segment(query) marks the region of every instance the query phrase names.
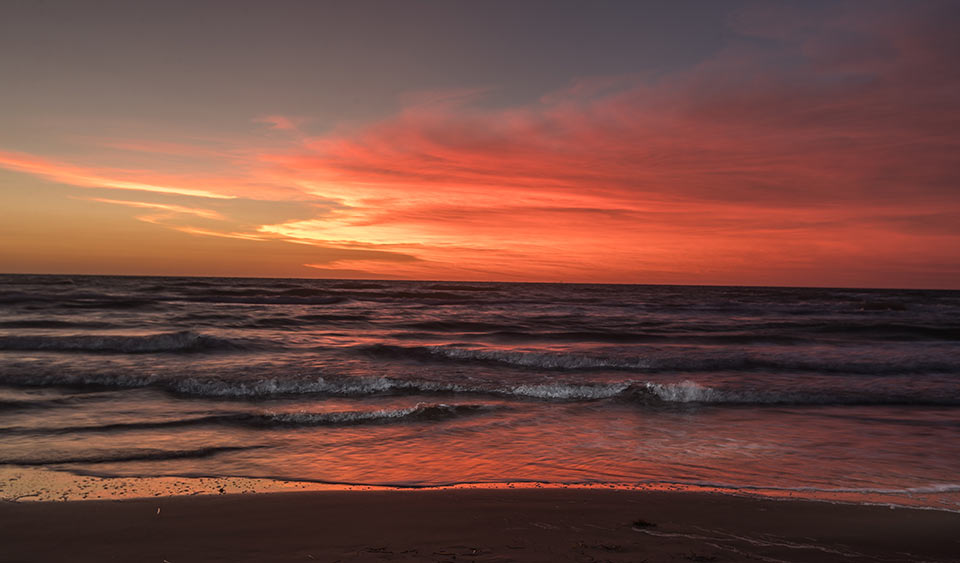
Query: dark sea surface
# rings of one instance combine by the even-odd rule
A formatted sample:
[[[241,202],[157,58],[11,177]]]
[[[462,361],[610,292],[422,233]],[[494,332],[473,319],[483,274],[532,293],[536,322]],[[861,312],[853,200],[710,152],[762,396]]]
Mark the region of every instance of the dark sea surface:
[[[26,276],[0,275],[0,464],[102,476],[241,476],[338,483],[414,486],[522,481],[678,485],[742,492],[916,505],[960,510],[960,291],[934,291],[195,278]]]

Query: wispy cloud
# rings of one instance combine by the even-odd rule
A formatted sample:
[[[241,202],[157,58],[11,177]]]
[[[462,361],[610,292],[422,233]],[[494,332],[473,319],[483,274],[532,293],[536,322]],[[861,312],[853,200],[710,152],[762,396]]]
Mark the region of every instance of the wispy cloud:
[[[124,200],[118,200],[103,198],[82,198],[92,201],[138,208],[151,209],[167,212],[171,214],[180,214],[191,215],[202,218],[217,220],[226,220],[223,216],[216,211],[198,208],[193,208],[177,205]]]
[[[229,199],[236,196],[206,190],[170,185],[161,185],[135,179],[124,179],[124,177],[137,177],[144,174],[138,171],[98,170],[86,167],[76,166],[56,161],[18,153],[0,152],[0,167],[32,174],[75,186],[151,192],[219,199]]]

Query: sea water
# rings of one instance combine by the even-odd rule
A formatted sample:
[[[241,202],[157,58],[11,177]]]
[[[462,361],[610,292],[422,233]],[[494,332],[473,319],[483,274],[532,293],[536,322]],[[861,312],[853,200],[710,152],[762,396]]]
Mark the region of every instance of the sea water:
[[[43,468],[75,475],[107,477],[246,477],[322,483],[424,487],[468,483],[615,484],[899,504],[960,510],[960,292],[950,291],[198,278],[41,276],[0,275],[0,463],[9,468]]]

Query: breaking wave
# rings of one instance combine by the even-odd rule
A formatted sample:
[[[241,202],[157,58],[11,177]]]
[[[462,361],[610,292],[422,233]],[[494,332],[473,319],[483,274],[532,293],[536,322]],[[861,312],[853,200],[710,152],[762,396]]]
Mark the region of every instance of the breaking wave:
[[[439,404],[422,402],[407,408],[350,411],[316,412],[305,411],[289,412],[240,412],[167,420],[134,422],[79,426],[44,427],[37,428],[23,427],[0,428],[0,433],[50,434],[131,431],[214,425],[242,426],[258,428],[281,427],[347,426],[365,424],[383,424],[425,421],[441,421],[495,410],[497,406],[482,404]]]
[[[382,377],[247,378],[227,379],[216,377],[177,377],[123,373],[97,374],[34,373],[29,375],[0,375],[0,382],[15,385],[40,386],[86,386],[124,388],[156,387],[173,393],[192,396],[248,399],[308,395],[339,397],[442,395],[480,395],[519,400],[576,402],[581,401],[613,400],[647,406],[690,404],[740,406],[753,405],[905,405],[960,406],[960,398],[935,388],[922,391],[876,389],[867,391],[863,389],[798,390],[712,387],[688,380],[671,383],[643,381],[634,379],[609,382],[579,383],[566,381],[517,383],[473,381],[469,384],[417,379]],[[446,407],[429,408],[418,404],[424,409],[411,414],[418,416],[447,412]],[[458,406],[457,415],[471,409]]]
[[[412,407],[396,409],[384,409],[369,411],[347,411],[322,413],[308,412],[267,413],[254,416],[253,422],[259,425],[308,426],[329,426],[414,421],[441,420],[493,410],[494,406],[479,404],[437,404],[419,403]]]

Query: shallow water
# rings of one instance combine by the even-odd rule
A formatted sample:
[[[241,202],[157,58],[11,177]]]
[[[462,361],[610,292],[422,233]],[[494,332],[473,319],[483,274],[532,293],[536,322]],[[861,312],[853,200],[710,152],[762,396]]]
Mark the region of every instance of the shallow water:
[[[225,476],[404,486],[516,481],[675,484],[806,496],[839,495],[847,499],[959,509],[960,493],[960,292],[703,287],[175,278],[0,276],[0,463],[13,467],[48,468],[95,476]]]

